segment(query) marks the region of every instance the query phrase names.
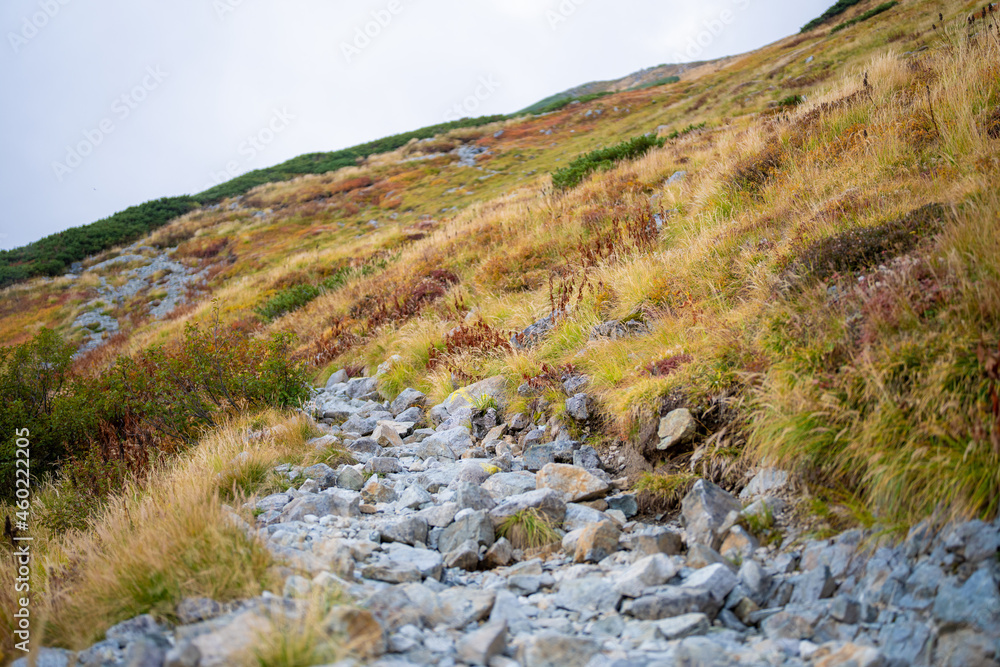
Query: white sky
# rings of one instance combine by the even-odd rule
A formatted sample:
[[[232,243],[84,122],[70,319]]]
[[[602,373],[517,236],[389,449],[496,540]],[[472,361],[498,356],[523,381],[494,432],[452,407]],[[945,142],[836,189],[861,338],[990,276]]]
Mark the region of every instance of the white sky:
[[[0,248],[16,247],[62,229],[88,223],[149,199],[203,191],[230,166],[235,174],[276,164],[302,153],[332,150],[439,122],[479,88],[483,77],[495,87],[468,116],[514,112],[550,95],[589,81],[617,78],[643,68],[680,59],[706,59],[748,51],[793,33],[834,0],[465,0],[169,0],[4,0],[0,13],[0,88],[3,92],[0,120]],[[376,36],[357,50],[355,33],[379,17],[384,25],[368,27]],[[700,53],[691,50],[691,40],[711,27],[717,35],[702,34]],[[253,134],[270,143],[253,146],[246,139]],[[88,155],[67,155],[75,146]]]

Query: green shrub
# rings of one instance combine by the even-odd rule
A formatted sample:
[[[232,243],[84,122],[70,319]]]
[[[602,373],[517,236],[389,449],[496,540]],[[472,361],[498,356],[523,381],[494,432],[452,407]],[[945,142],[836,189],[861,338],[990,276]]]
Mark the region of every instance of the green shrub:
[[[706,121],[698,124],[690,124],[686,127],[680,130],[674,130],[666,136],[667,140],[674,140],[680,137],[695,131],[705,128],[707,124]]]
[[[842,23],[834,27],[831,31],[832,34],[861,22],[865,21],[896,6],[898,2],[894,0],[892,1],[883,3],[868,11],[848,21]]]
[[[610,92],[599,92],[580,96],[563,96],[561,94],[547,98],[523,110],[522,113],[529,113],[537,115],[558,111],[575,102],[584,103],[610,95]]]
[[[203,203],[216,203],[226,198],[238,196],[259,185],[289,180],[298,176],[308,174],[323,174],[356,164],[368,156],[385,153],[401,148],[413,139],[426,139],[453,130],[480,126],[504,120],[511,116],[495,115],[475,118],[467,118],[426,127],[413,131],[391,136],[337,151],[302,155],[275,166],[252,171],[210,188],[195,196]]]
[[[325,292],[332,291],[344,285],[352,274],[348,269],[340,269],[317,285],[302,283],[283,289],[254,309],[260,316],[269,321],[296,310],[304,306]],[[369,265],[365,265],[361,272],[370,269]]]
[[[38,276],[55,276],[66,272],[71,264],[113,247],[134,241],[197,207],[199,203],[187,195],[182,197],[164,198],[128,208],[109,217],[90,224],[72,228],[46,237],[22,247],[0,252],[0,287]]]
[[[552,178],[553,186],[561,190],[571,188],[577,185],[592,172],[610,168],[617,162],[624,160],[630,160],[640,157],[653,147],[662,147],[666,140],[651,135],[641,135],[615,145],[593,151],[576,159],[568,166],[553,173]]]
[[[862,0],[838,0],[835,4],[829,8],[819,17],[807,23],[800,31],[805,32],[817,27],[823,23],[836,16],[841,14],[851,7],[859,3]]]

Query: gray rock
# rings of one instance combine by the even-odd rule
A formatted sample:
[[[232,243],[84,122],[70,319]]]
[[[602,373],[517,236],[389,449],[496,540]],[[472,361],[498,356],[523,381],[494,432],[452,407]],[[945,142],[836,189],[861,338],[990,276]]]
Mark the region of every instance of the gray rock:
[[[427,621],[429,627],[442,626],[453,629],[466,627],[471,624],[480,622],[489,617],[494,606],[497,595],[496,591],[488,590],[484,591],[460,587],[451,587],[438,594],[437,604]]]
[[[377,392],[377,378],[354,378],[347,381],[346,394],[351,398],[365,398]]]
[[[499,501],[509,497],[519,495],[536,489],[536,479],[534,474],[527,472],[512,472],[508,473],[498,473],[491,476],[482,486],[493,498]]]
[[[722,564],[714,564],[697,570],[684,580],[682,587],[708,590],[717,602],[722,603],[730,592],[738,584],[738,579],[728,567]]]
[[[659,442],[655,449],[662,451],[687,442],[697,433],[697,423],[689,410],[685,408],[679,408],[669,413],[660,420],[658,431]]]
[[[500,501],[495,508],[488,513],[494,527],[498,527],[504,520],[524,510],[533,509],[556,525],[561,525],[567,512],[567,506],[560,493],[551,489],[542,488],[507,497]],[[494,475],[491,480],[498,476]]]
[[[523,464],[526,469],[535,472],[539,471],[547,465],[555,462],[555,446],[551,443],[546,444],[535,444],[525,450],[523,454]]]
[[[988,569],[979,569],[963,584],[959,584],[953,577],[940,587],[932,609],[933,616],[941,623],[953,625],[966,625],[982,631],[995,637],[1000,635],[1000,595],[995,578]]]
[[[565,635],[552,632],[544,632],[537,635],[527,637],[521,645],[518,654],[518,662],[525,667],[566,667],[570,665],[586,665],[600,650],[600,644],[596,641],[585,637]]]
[[[437,432],[422,441],[416,453],[422,458],[457,459],[463,452],[472,447],[473,443],[468,431],[465,427],[460,426]]]
[[[361,454],[367,454],[376,456],[380,456],[385,453],[385,449],[379,445],[374,439],[363,437],[348,441],[344,444],[349,451]]]
[[[753,500],[775,494],[785,489],[788,484],[788,473],[784,471],[774,468],[766,468],[759,471],[744,488],[740,493],[740,499],[745,500]]]
[[[586,422],[590,417],[590,412],[588,408],[589,398],[586,393],[578,393],[565,400],[565,411],[568,416],[578,422]]]
[[[668,640],[675,640],[696,635],[705,635],[711,627],[710,619],[703,613],[692,613],[658,621],[656,625],[662,635]]]
[[[625,542],[626,547],[638,554],[647,555],[662,553],[669,555],[676,555],[681,553],[683,549],[683,541],[681,535],[666,528],[655,527],[628,535]]]
[[[566,509],[563,524],[564,529],[568,531],[572,531],[586,527],[590,525],[605,521],[614,522],[609,515],[585,505],[574,503],[565,504]]]
[[[397,422],[412,423],[416,426],[423,421],[423,412],[421,408],[417,407],[411,407],[396,415]]]
[[[703,589],[674,586],[665,586],[654,593],[643,596],[634,600],[627,600],[622,603],[621,613],[643,620],[657,620],[689,613],[703,613],[713,619],[722,606],[707,589]]]
[[[967,629],[961,629],[956,631],[943,633],[938,639],[934,652],[934,665],[946,667],[994,666],[998,664],[998,651],[996,638],[983,635]],[[907,664],[929,664],[926,662],[911,662]],[[926,658],[922,652],[917,658]],[[888,653],[895,658],[896,654]]]
[[[440,579],[443,568],[443,557],[437,552],[396,543],[385,545],[389,550],[377,556],[371,564],[363,567],[363,577],[391,583],[403,583],[417,581],[425,577]]]
[[[682,519],[685,526],[689,545],[695,543],[707,545],[718,550],[726,531],[736,522],[742,507],[738,500],[724,490],[708,481],[701,479],[696,482],[682,501]]]
[[[611,611],[617,608],[618,603],[622,596],[606,577],[586,577],[577,579],[563,580],[559,585],[553,601],[557,606],[567,610],[579,612],[590,611],[595,612],[599,611],[604,612]]]
[[[337,474],[337,486],[348,491],[360,491],[365,484],[365,476],[351,466],[347,466]]]
[[[381,528],[382,541],[387,542],[397,542],[413,546],[418,543],[427,544],[428,525],[425,519],[415,516],[409,516],[397,520]]]
[[[399,459],[388,457],[374,457],[365,464],[365,469],[376,474],[385,475],[403,472],[403,469],[398,460]]]
[[[456,502],[459,509],[469,508],[478,511],[489,511],[495,508],[497,503],[491,495],[480,485],[474,485],[467,482],[464,482],[457,485],[456,492]]]
[[[184,641],[180,643],[168,650],[164,658],[163,667],[198,667],[201,657],[200,650],[193,643]]]
[[[443,528],[451,524],[459,508],[457,504],[453,502],[447,502],[440,505],[433,505],[420,512],[420,515],[424,517],[430,527]]]
[[[331,391],[335,385],[347,383],[350,378],[346,370],[342,369],[339,369],[332,374],[328,380],[325,387],[327,391]]]
[[[477,462],[469,463],[462,465],[455,476],[453,484],[463,483],[462,482],[480,486],[489,478],[490,474],[486,469],[487,463],[484,458]]]
[[[380,480],[376,474],[367,480],[360,493],[362,498],[367,502],[374,503],[391,503],[397,501],[399,496],[395,488],[395,484]]]
[[[595,470],[603,468],[603,464],[597,452],[593,447],[587,446],[583,446],[573,452],[572,457],[572,465],[590,470]]]
[[[621,511],[628,519],[638,514],[638,502],[636,494],[632,493],[621,493],[621,494],[610,496],[605,499],[609,507],[607,508]]]
[[[828,567],[824,565],[812,570],[800,576],[795,584],[790,602],[794,604],[810,604],[829,597],[834,593],[837,587]]]
[[[492,657],[501,655],[506,648],[507,632],[507,624],[503,621],[493,623],[488,623],[464,637],[458,644],[457,653],[459,660],[470,665],[483,666],[488,665]]]
[[[433,497],[425,489],[415,484],[406,488],[399,498],[396,502],[398,507],[416,509],[433,502]]]
[[[615,589],[624,596],[635,598],[640,597],[646,593],[648,589],[665,584],[677,574],[678,570],[677,564],[668,556],[662,553],[657,553],[637,559],[629,568],[615,575],[614,582]]]
[[[669,185],[673,185],[685,179],[687,175],[687,172],[683,170],[676,171],[667,179],[666,184]]]
[[[841,623],[852,625],[857,624],[861,619],[861,605],[855,600],[845,595],[840,595],[835,598],[831,604],[829,613],[831,617]]]
[[[116,640],[123,643],[127,643],[149,635],[163,635],[166,631],[150,614],[144,614],[117,624],[108,629],[105,634],[106,638],[110,640]]]
[[[390,411],[395,415],[399,415],[412,407],[422,408],[426,403],[426,396],[421,392],[412,388],[406,388],[390,403]]]
[[[362,417],[360,413],[354,413],[342,425],[342,431],[349,433],[355,433],[364,436],[368,436],[373,433],[377,425],[377,419]]]
[[[169,641],[163,635],[148,635],[129,643],[126,649],[124,660],[125,667],[163,667],[167,650],[171,647]]]
[[[761,628],[767,638],[772,640],[789,639],[798,640],[809,639],[813,634],[813,628],[811,623],[801,616],[782,611],[768,617],[761,624]]]
[[[270,511],[279,511],[285,507],[292,499],[290,495],[283,493],[276,493],[262,498],[255,503],[255,508],[261,512]]]
[[[771,577],[755,560],[749,559],[742,562],[738,575],[740,583],[749,594],[752,599],[758,604],[762,603],[771,585]]]
[[[74,653],[62,649],[40,648],[36,655],[35,662],[31,664],[35,667],[69,667],[74,660]],[[29,667],[29,660],[26,658],[20,658],[11,663],[11,667]]]
[[[487,547],[491,546],[495,540],[494,526],[489,516],[484,511],[474,511],[458,519],[444,530],[438,540],[438,548],[443,553],[448,553],[460,547],[462,543],[470,540]]]
[[[457,548],[445,554],[444,561],[445,567],[462,569],[469,571],[475,571],[478,567],[480,562],[479,555],[479,544],[474,540],[467,540]]]

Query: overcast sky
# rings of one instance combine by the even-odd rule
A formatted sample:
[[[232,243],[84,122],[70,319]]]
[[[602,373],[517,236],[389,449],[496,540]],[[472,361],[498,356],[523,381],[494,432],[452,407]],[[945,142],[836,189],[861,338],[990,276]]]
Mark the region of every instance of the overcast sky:
[[[197,192],[232,175],[278,163],[302,153],[333,150],[456,117],[514,112],[554,93],[593,80],[616,78],[660,63],[712,58],[748,51],[792,33],[831,4],[832,0],[351,0],[4,0],[0,12],[0,88],[3,92],[0,164],[0,248],[16,247],[62,229],[88,223],[149,199]]]

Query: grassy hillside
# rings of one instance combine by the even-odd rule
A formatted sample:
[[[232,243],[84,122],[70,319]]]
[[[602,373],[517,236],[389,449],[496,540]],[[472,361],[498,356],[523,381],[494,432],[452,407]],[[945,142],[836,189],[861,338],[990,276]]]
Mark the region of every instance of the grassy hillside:
[[[266,183],[180,217],[144,239],[149,246],[177,249],[173,257],[206,272],[190,303],[162,321],[147,315],[145,295],[104,308],[123,328],[99,350],[74,362],[82,376],[101,376],[120,356],[139,355],[184,338],[186,327],[215,318],[253,335],[292,334],[294,356],[318,382],[344,366],[369,371],[391,359],[379,388],[389,397],[412,385],[440,402],[457,386],[497,374],[541,389],[538,397],[511,396],[512,409],[558,418],[564,408],[558,380],[569,369],[587,374],[600,417],[582,437],[600,449],[618,441],[627,445],[625,472],[645,489],[668,489],[676,476],[699,474],[738,489],[751,466],[776,465],[794,472],[814,501],[803,508],[837,521],[900,528],[926,517],[995,517],[1000,496],[1000,237],[999,233],[1000,47],[992,15],[968,21],[978,4],[909,0],[831,34],[832,22],[732,60],[684,74],[679,82],[607,95],[546,114],[452,129],[331,172]],[[81,334],[70,325],[97,293],[97,277],[39,280],[5,289],[0,300],[0,338],[22,344],[44,325],[75,341]],[[690,408],[701,424],[696,444],[668,456],[655,450],[658,417],[680,405]],[[597,162],[578,182],[554,188],[553,175],[583,156],[653,132],[644,150]],[[555,328],[533,346],[509,345],[512,334],[551,314]],[[594,328],[609,321],[630,322],[630,337],[601,337]],[[836,20],[849,21],[878,6],[873,0],[848,8]],[[481,150],[473,168],[450,152],[461,145]]]

